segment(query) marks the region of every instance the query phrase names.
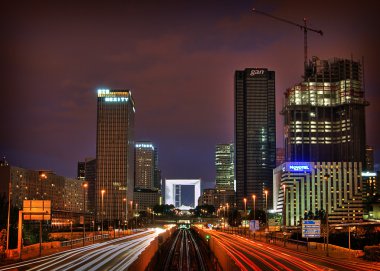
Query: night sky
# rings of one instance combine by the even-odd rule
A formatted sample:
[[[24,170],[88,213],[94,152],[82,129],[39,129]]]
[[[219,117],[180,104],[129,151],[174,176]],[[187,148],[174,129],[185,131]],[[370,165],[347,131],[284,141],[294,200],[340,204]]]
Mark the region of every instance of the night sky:
[[[0,47],[2,88],[0,102],[0,156],[4,155],[12,165],[33,169],[50,169],[63,176],[75,177],[77,162],[87,157],[95,157],[96,127],[96,92],[98,88],[131,89],[136,103],[136,140],[150,140],[159,148],[159,162],[163,178],[202,178],[207,188],[213,185],[215,175],[214,152],[216,144],[233,142],[234,129],[233,79],[235,70],[250,67],[266,67],[276,72],[277,112],[281,109],[285,89],[299,82],[303,73],[303,33],[299,28],[250,12],[255,8],[302,24],[304,16],[308,19],[310,27],[323,30],[324,36],[309,32],[309,57],[315,55],[323,59],[334,57],[361,59],[364,55],[366,96],[371,105],[367,109],[367,143],[375,147],[377,164],[380,160],[380,129],[377,121],[380,116],[379,72],[380,50],[377,1],[231,1],[123,1],[111,3],[113,1],[8,1],[1,6],[1,40]],[[277,146],[283,146],[283,121],[281,115],[277,114]]]

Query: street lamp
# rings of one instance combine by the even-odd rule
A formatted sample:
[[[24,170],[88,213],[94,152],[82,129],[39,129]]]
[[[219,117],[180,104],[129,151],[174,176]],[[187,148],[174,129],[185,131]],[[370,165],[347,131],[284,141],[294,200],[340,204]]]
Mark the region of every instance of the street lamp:
[[[254,221],[255,219],[255,205],[256,195],[252,195],[253,203],[253,207]]]
[[[266,227],[268,227],[268,190],[266,190],[264,191],[265,195],[265,199],[266,205],[265,211],[266,210],[265,212],[266,216]]]
[[[244,216],[246,216],[246,207],[247,199],[245,198],[243,199],[244,203]]]
[[[103,211],[104,205],[104,195],[106,191],[104,190],[105,189],[101,190],[101,235],[103,239],[103,221],[104,209]]]
[[[328,186],[328,182],[330,175],[326,174],[323,179],[327,181],[327,185],[325,193],[326,195],[326,211],[325,215],[326,219],[326,256],[329,256],[329,251],[328,247],[329,241],[329,229],[328,212],[328,195],[327,197],[328,190],[327,192]]]
[[[284,183],[283,188],[283,195],[284,199],[283,208],[283,216],[284,230],[285,232],[286,222],[286,187]]]
[[[131,231],[133,228],[133,215],[134,217],[133,212],[133,202],[131,199],[130,203],[131,217]]]
[[[82,186],[83,188],[83,247],[85,244],[85,223],[86,207],[86,190],[88,186],[88,183],[87,182],[83,182]]]
[[[125,202],[125,216],[123,230],[123,234],[125,234],[125,228],[127,220],[127,198],[123,198],[123,202]]]
[[[137,222],[138,208],[138,203],[136,203],[136,216],[135,214],[136,220],[136,230],[138,227]]]
[[[41,195],[41,199],[42,201],[44,200],[43,191],[43,183],[42,181],[47,179],[47,175],[45,173],[41,173],[43,174],[40,174],[40,182],[41,192],[40,190]],[[39,252],[39,256],[41,256],[42,252],[42,224],[44,216],[42,216],[42,220],[40,220],[40,241]],[[44,205],[43,202],[42,205]]]

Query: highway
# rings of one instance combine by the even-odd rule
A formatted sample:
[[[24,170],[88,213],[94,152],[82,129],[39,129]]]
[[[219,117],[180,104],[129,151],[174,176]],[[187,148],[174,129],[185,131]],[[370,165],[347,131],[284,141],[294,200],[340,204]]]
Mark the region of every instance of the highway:
[[[137,259],[139,255],[162,230],[157,230],[151,229],[117,239],[113,239],[108,241],[74,249],[46,256],[1,267],[0,271],[16,270],[55,271],[73,270],[71,271],[86,271],[105,270],[112,271],[127,270],[130,265]]]
[[[211,238],[215,238],[228,253],[230,255],[241,270],[256,270],[273,270],[277,271],[284,270],[288,271],[305,270],[315,271],[318,270],[331,270],[354,271],[359,271],[380,270],[380,268],[370,263],[354,261],[341,260],[323,256],[315,255],[303,252],[294,251],[289,249],[262,242],[254,241],[237,235],[220,232],[213,230],[208,230],[207,233],[211,235]]]

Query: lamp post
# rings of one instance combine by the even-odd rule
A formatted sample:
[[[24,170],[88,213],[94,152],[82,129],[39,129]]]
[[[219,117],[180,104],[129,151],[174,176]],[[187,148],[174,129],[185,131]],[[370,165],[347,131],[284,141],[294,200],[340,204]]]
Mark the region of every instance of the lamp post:
[[[101,236],[103,240],[103,222],[104,208],[103,210],[104,206],[104,195],[106,191],[104,190],[105,189],[101,190]]]
[[[136,222],[136,230],[138,227],[137,222],[138,208],[138,203],[136,203],[135,207],[136,205],[136,216],[135,214]]]
[[[6,245],[6,254],[8,258],[9,256],[9,242],[10,232],[9,234],[10,228],[10,219],[11,195],[11,179],[9,179],[8,196],[8,209],[7,224],[7,228]]]
[[[83,188],[83,247],[85,244],[85,224],[86,220],[85,222],[86,208],[86,190],[88,186],[88,183],[87,182],[83,182],[82,186]]]
[[[283,188],[283,195],[284,199],[283,208],[283,222],[284,230],[285,232],[286,222],[286,187],[284,183]]]
[[[327,192],[328,186],[328,182],[330,175],[326,174],[324,177],[324,178],[327,182],[326,193],[326,215],[325,213],[326,221],[326,256],[329,256],[329,251],[328,247],[329,243],[329,229],[328,212],[328,207],[329,209],[328,202],[328,195],[327,197],[328,190]]]
[[[123,198],[123,202],[125,202],[125,215],[123,229],[123,234],[125,234],[125,228],[127,220],[127,198]]]
[[[246,216],[246,207],[247,199],[245,198],[243,199],[244,203],[244,216]]]
[[[348,227],[348,239],[349,253],[351,253],[351,246],[350,235],[350,231],[349,218],[350,204],[348,201],[348,217],[347,221]]]
[[[264,191],[265,195],[265,199],[266,205],[265,209],[266,219],[266,227],[268,227],[268,190],[266,190]]]
[[[72,237],[73,233],[72,229],[73,223],[72,219],[71,221],[70,219],[70,241],[71,239],[70,245],[71,243],[71,249],[73,246],[73,242],[72,244],[73,235]]]
[[[133,215],[134,217],[133,212],[133,202],[131,199],[130,203],[131,217],[132,217],[131,222],[131,231],[133,228]]]
[[[252,195],[253,203],[253,207],[254,221],[255,219],[255,207],[256,203],[255,205],[256,195]]]
[[[47,179],[47,175],[45,173],[41,173],[43,174],[40,174],[40,184],[41,192],[40,190],[41,195],[41,199],[43,202],[44,198],[43,191],[43,186],[42,181]],[[39,256],[43,255],[42,254],[42,220],[44,219],[40,220],[40,238],[39,242],[40,240],[39,251]],[[44,216],[41,217],[44,218]]]

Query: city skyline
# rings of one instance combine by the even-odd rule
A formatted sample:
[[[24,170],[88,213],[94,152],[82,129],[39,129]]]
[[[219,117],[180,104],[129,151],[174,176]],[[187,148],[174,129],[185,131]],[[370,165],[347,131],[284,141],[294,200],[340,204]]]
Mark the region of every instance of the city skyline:
[[[6,4],[3,25],[7,26],[2,53],[4,60],[2,78],[5,84],[0,106],[0,121],[3,125],[0,141],[0,156],[5,155],[12,165],[36,169],[50,169],[60,175],[75,177],[76,163],[84,157],[95,157],[96,121],[96,92],[98,88],[131,88],[137,105],[135,139],[155,142],[160,150],[160,166],[164,178],[200,178],[211,187],[215,178],[214,161],[214,147],[220,143],[233,142],[233,74],[235,70],[253,66],[264,66],[276,72],[276,99],[277,145],[283,147],[283,120],[279,114],[285,90],[300,82],[303,71],[303,33],[294,27],[251,13],[253,7],[301,23],[304,16],[308,17],[310,26],[323,30],[324,36],[309,34],[309,57],[315,55],[323,59],[335,57],[360,59],[364,55],[366,98],[371,104],[366,108],[367,122],[367,143],[375,148],[375,162],[379,163],[380,141],[377,136],[380,128],[375,126],[375,118],[380,115],[380,108],[375,106],[379,98],[376,88],[380,83],[376,73],[379,60],[376,50],[379,44],[379,37],[369,30],[376,17],[375,2],[367,2],[365,7],[339,2],[330,3],[327,10],[324,4],[310,6],[292,1],[283,4],[246,1],[237,4],[232,1],[209,1],[201,6],[184,2],[168,5],[153,3],[146,6],[137,3],[107,6],[97,3],[90,6],[79,4]]]

